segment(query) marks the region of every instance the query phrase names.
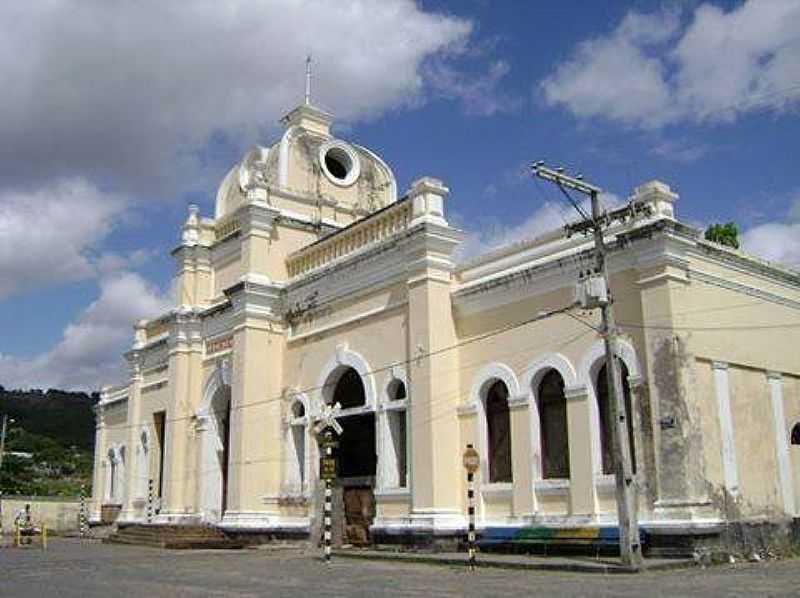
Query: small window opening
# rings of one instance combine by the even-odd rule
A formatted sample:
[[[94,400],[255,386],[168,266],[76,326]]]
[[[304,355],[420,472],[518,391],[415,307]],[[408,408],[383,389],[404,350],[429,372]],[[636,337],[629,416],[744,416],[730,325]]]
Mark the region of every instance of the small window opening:
[[[327,151],[324,158],[326,168],[332,176],[340,180],[346,179],[352,166],[352,161],[345,151],[339,148],[334,147]]]
[[[800,423],[796,423],[792,430],[791,437],[791,445],[800,445]]]
[[[395,401],[402,400],[406,398],[406,388],[404,383],[400,380],[396,380],[391,383],[389,390],[389,396],[390,400]]]
[[[342,409],[364,406],[366,401],[364,386],[360,376],[357,371],[352,368],[348,368],[339,379],[333,394],[332,404],[340,403]]]
[[[301,402],[297,401],[292,407],[292,416],[295,418],[301,418],[305,416],[305,408]]]

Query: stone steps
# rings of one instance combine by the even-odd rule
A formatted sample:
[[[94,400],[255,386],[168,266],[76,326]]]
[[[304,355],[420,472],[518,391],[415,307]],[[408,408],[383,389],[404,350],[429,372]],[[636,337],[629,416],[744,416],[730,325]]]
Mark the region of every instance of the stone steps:
[[[143,525],[132,524],[120,527],[117,532],[104,539],[105,543],[148,546],[172,549],[237,549],[244,548],[245,543],[229,538],[221,530],[209,526]]]

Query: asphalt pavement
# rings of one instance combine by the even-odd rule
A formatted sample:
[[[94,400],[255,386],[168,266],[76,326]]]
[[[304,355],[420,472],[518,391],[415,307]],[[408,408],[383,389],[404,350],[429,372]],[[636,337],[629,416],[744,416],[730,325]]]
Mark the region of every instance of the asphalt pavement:
[[[316,553],[293,548],[273,548],[232,551],[170,551],[145,547],[110,545],[76,539],[52,538],[46,552],[36,548],[0,548],[0,596],[123,597],[127,598],[169,596],[300,596],[317,598],[337,596],[423,596],[427,598],[469,596],[627,596],[703,596],[800,596],[800,559],[651,572],[632,575],[486,568],[470,573],[463,566],[379,560],[337,559],[327,566]]]

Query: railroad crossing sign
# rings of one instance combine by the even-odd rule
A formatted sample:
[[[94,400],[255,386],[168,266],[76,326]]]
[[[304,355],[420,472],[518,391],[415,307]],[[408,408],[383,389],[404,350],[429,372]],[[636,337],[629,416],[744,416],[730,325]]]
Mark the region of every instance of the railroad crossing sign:
[[[333,429],[337,435],[341,435],[343,431],[342,427],[338,422],[336,418],[337,414],[341,408],[341,406],[338,402],[332,406],[328,404],[324,405],[318,421],[314,427],[314,431],[317,435],[321,435],[327,428]]]

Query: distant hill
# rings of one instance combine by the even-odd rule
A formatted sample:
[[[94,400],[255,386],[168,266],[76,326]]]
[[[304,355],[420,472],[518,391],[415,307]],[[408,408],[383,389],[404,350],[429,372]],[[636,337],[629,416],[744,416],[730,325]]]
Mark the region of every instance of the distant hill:
[[[66,448],[72,446],[91,451],[94,444],[95,422],[93,407],[99,400],[99,393],[70,392],[54,389],[45,392],[39,389],[27,390],[8,390],[0,386],[0,414],[7,414],[16,421],[15,426],[37,435],[48,437]]]
[[[15,421],[9,428],[6,447],[7,453],[0,476],[0,488],[5,494],[76,495],[81,484],[91,485],[92,455],[94,447],[95,419],[93,408],[99,399],[98,393],[73,392],[51,389],[46,392],[38,389],[28,390],[8,390],[0,386],[0,415],[7,415]],[[30,454],[31,458],[25,458],[24,454]]]

